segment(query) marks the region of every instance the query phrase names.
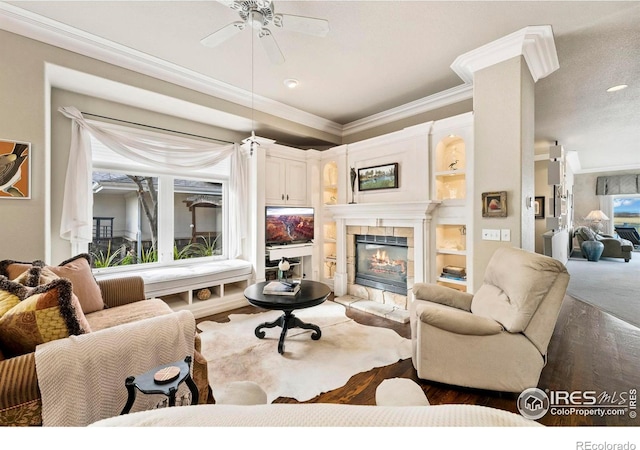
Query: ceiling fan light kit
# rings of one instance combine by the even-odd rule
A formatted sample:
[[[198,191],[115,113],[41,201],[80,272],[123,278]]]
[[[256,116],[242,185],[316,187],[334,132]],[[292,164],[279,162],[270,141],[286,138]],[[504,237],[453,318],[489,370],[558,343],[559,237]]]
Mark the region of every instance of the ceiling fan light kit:
[[[282,64],[285,59],[270,29],[266,28],[271,24],[284,30],[297,32],[319,37],[325,37],[329,31],[329,24],[327,20],[309,17],[284,14],[275,14],[273,1],[267,0],[237,0],[233,1],[217,0],[221,3],[238,12],[242,21],[233,22],[223,27],[201,40],[202,44],[208,47],[218,46],[242,31],[248,26],[257,31],[257,35],[264,49],[273,64]]]
[[[248,27],[257,32],[257,36],[271,62],[275,64],[283,64],[285,59],[271,31],[267,26],[271,24],[282,29],[306,34],[319,37],[325,37],[329,31],[329,24],[327,20],[308,17],[274,13],[274,6],[272,0],[218,0],[218,2],[238,12],[241,20],[230,23],[201,40],[201,44],[208,47],[215,47],[225,42]],[[252,130],[251,136],[243,140],[243,144],[248,145],[250,156],[256,151],[260,144],[256,139],[255,130]],[[294,88],[298,85],[298,81],[294,79],[288,79],[283,82],[287,87]],[[253,121],[253,42],[252,42],[252,123]]]

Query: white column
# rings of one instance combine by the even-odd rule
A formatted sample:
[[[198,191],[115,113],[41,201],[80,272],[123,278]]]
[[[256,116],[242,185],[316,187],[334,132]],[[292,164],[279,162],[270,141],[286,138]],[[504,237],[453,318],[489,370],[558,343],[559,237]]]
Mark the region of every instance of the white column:
[[[334,273],[334,292],[335,296],[347,295],[347,282],[348,278],[347,273],[347,262],[346,264],[347,253],[346,236],[347,238],[346,227],[346,223],[344,219],[336,219],[336,269]]]

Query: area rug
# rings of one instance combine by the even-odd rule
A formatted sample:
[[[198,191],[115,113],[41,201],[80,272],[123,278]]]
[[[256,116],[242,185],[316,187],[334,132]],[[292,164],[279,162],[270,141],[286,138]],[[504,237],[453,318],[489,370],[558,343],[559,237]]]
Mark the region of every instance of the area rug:
[[[344,386],[353,375],[379,367],[386,366],[411,357],[411,340],[402,337],[391,329],[361,325],[346,316],[345,306],[329,301],[315,307],[293,312],[302,321],[320,326],[322,334],[319,340],[311,340],[311,331],[295,328],[288,331],[282,356],[277,349],[281,328],[264,329],[266,337],[258,340],[253,331],[259,324],[272,321],[281,315],[281,311],[271,311],[254,314],[230,314],[230,322],[222,323],[206,321],[197,325],[201,331],[202,353],[208,362],[208,377],[214,396],[224,388],[226,384],[236,381],[252,381],[258,384],[266,391],[269,403],[279,397],[293,398],[301,402],[309,400],[322,393]]]
[[[602,258],[597,262],[589,261],[577,253],[572,254],[566,265],[571,278],[567,290],[568,294],[577,299],[590,304],[601,310],[640,328],[640,253],[634,252],[630,261],[626,264],[623,259],[615,258]]]

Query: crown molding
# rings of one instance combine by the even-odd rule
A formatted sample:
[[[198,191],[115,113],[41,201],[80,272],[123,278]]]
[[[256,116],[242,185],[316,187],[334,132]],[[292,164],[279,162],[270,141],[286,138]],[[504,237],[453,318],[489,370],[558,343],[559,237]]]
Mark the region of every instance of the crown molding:
[[[32,39],[180,86],[226,101],[263,112],[341,138],[473,98],[473,72],[518,55],[523,55],[535,81],[548,75],[559,68],[551,26],[537,26],[525,28],[458,57],[450,67],[464,80],[463,84],[403,105],[343,125],[262,96],[253,95],[247,91],[161,59],[65,25],[6,3],[0,2],[0,28]]]
[[[149,76],[181,86],[227,101],[260,111],[340,137],[342,136],[342,125],[262,96],[254,95],[250,92],[150,55],[99,37],[0,1],[0,28],[35,40]]]
[[[408,118],[469,99],[473,98],[473,84],[466,83],[417,100],[398,107],[387,110],[344,125],[343,130],[343,136],[349,135],[365,131],[372,128],[380,126],[400,120]]]
[[[534,82],[549,75],[559,68],[559,64],[552,29],[549,25],[527,27],[459,56],[452,64],[451,67],[465,83],[473,83],[473,74],[477,71],[521,55],[525,58]]]

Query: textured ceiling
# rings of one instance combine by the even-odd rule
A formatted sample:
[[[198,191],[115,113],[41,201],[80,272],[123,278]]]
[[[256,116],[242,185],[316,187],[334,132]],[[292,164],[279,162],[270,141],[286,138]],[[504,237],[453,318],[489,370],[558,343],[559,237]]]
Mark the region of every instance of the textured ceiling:
[[[5,2],[182,67],[202,75],[290,106],[343,126],[460,85],[462,81],[450,68],[451,63],[460,55],[530,25],[552,25],[561,69],[536,84],[536,139],[538,143],[558,141],[566,150],[577,152],[583,170],[616,169],[625,166],[640,168],[640,36],[640,2],[577,1],[550,2],[362,1],[275,1],[275,12],[329,19],[330,33],[321,38],[270,27],[286,59],[283,65],[271,64],[259,44],[252,49],[252,34],[249,28],[216,48],[206,48],[199,43],[201,39],[238,18],[237,13],[217,1],[91,1]],[[619,83],[628,83],[629,88],[614,94],[605,93],[606,88]],[[286,89],[282,80],[293,77],[301,81],[296,90]]]

